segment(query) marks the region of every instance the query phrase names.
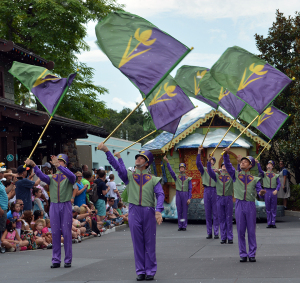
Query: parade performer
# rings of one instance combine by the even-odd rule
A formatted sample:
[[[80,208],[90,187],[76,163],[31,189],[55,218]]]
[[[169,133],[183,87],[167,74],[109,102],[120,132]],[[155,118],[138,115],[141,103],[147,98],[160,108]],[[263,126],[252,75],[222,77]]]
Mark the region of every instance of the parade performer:
[[[204,186],[204,204],[206,217],[207,235],[208,233],[207,239],[211,239],[212,237],[212,216],[213,218],[214,238],[219,240],[219,223],[217,215],[217,209],[216,202],[217,198],[216,187],[216,182],[210,177],[208,173],[207,168],[203,167],[201,160],[201,152],[203,149],[203,147],[199,145],[198,152],[196,163],[197,167],[201,174],[202,178],[202,182]],[[216,161],[216,160],[213,156],[211,160],[212,167],[214,170],[214,165]]]
[[[133,244],[136,270],[137,276],[137,281],[148,280],[153,280],[157,270],[156,254],[155,250],[156,242],[156,225],[155,221],[160,225],[162,222],[162,217],[161,213],[163,210],[164,194],[163,189],[160,183],[161,178],[148,174],[147,169],[153,161],[153,154],[149,151],[142,151],[135,156],[135,160],[136,169],[135,173],[128,171],[120,160],[120,156],[116,154],[119,158],[119,164],[108,149],[103,143],[99,143],[98,149],[104,151],[107,157],[108,162],[118,171],[120,177],[125,184],[127,189],[129,206],[129,213],[128,220]],[[154,194],[156,195],[157,202],[156,211],[155,208],[155,199]]]
[[[228,239],[228,244],[233,244],[233,230],[232,226],[233,214],[233,183],[232,179],[228,173],[223,162],[221,168],[221,173],[217,174],[212,170],[211,161],[213,157],[209,155],[208,159],[207,168],[209,176],[216,182],[217,198],[217,210],[221,236],[221,244],[226,244]]]
[[[256,211],[255,200],[256,196],[255,189],[260,196],[265,195],[265,190],[262,190],[260,182],[260,178],[251,175],[249,170],[255,166],[255,159],[251,156],[243,157],[241,160],[240,167],[241,171],[236,171],[230,162],[228,153],[230,148],[226,148],[223,156],[226,169],[234,183],[234,197],[236,198],[235,209],[235,213],[238,237],[238,242],[240,258],[240,262],[246,262],[248,256],[250,262],[256,262],[255,256],[256,256],[257,245],[256,240]],[[247,253],[245,238],[246,229],[247,229],[248,237],[249,252]]]
[[[257,164],[259,173],[260,173],[263,179],[263,186],[266,191],[265,198],[265,203],[267,216],[267,220],[268,226],[265,228],[276,228],[275,221],[276,223],[277,203],[277,194],[280,188],[281,184],[279,178],[279,174],[276,174],[272,171],[274,167],[275,166],[274,161],[270,160],[268,161],[267,168],[267,172],[263,171],[258,160],[255,160]]]
[[[61,233],[64,238],[64,246],[65,252],[64,267],[66,268],[71,267],[72,257],[72,206],[71,201],[73,190],[73,186],[76,180],[76,176],[67,168],[68,160],[68,156],[65,154],[60,154],[57,156],[51,156],[51,163],[55,166],[57,170],[56,174],[48,175],[44,174],[32,160],[27,159],[25,163],[33,167],[36,175],[44,182],[49,185],[49,189],[51,198],[50,212],[49,213],[52,232],[52,242],[53,246],[52,257],[52,264],[51,268],[59,268],[61,261]]]
[[[186,231],[187,224],[187,220],[188,206],[190,203],[192,196],[192,181],[191,183],[192,178],[187,176],[186,175],[185,170],[186,172],[186,167],[185,163],[180,163],[179,166],[179,170],[180,174],[178,175],[173,171],[166,156],[165,155],[163,159],[167,162],[167,167],[171,175],[175,182],[176,188],[176,203],[178,218],[178,231]]]

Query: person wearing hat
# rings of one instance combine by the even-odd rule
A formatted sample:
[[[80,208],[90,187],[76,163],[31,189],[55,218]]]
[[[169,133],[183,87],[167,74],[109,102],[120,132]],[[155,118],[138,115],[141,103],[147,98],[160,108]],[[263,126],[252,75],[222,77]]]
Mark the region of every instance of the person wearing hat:
[[[20,199],[22,200],[24,204],[24,208],[23,209],[24,211],[28,210],[32,210],[32,208],[31,189],[35,186],[39,185],[40,181],[39,177],[35,182],[28,179],[27,178],[28,172],[31,168],[21,165],[17,168],[17,180],[15,184],[16,186],[15,190],[16,194],[16,199]]]
[[[97,149],[104,151],[110,164],[111,164],[113,168],[117,168],[120,177],[125,184],[128,192],[129,212],[128,220],[133,244],[136,270],[137,276],[137,281],[148,280],[153,280],[157,270],[156,254],[155,250],[156,240],[156,222],[160,225],[162,222],[162,217],[161,213],[163,210],[164,194],[163,189],[160,183],[161,178],[148,174],[146,169],[150,166],[153,161],[153,156],[151,152],[146,150],[141,152],[135,156],[135,161],[136,169],[135,173],[126,170],[126,168],[123,163],[117,161],[112,154],[104,144],[105,143],[100,143]],[[155,198],[154,194],[156,195],[157,203],[155,211]]]
[[[263,182],[263,186],[266,191],[265,198],[265,203],[267,216],[267,220],[268,226],[265,228],[276,228],[275,221],[276,223],[277,203],[277,194],[280,188],[281,184],[279,177],[279,174],[274,174],[273,169],[275,165],[274,161],[270,160],[268,161],[267,168],[267,172],[263,171],[258,160],[255,160],[257,164],[259,173],[261,174]]]
[[[44,174],[32,160],[28,159],[24,162],[28,165],[33,166],[36,174],[42,181],[49,185],[49,189],[51,197],[50,213],[49,211],[52,234],[52,242],[53,246],[52,257],[52,264],[51,268],[59,268],[61,261],[61,233],[63,234],[64,240],[65,258],[64,263],[65,261],[64,267],[71,267],[72,257],[72,235],[71,231],[72,227],[72,207],[71,200],[73,192],[73,186],[76,180],[76,176],[67,168],[68,160],[68,156],[65,154],[60,154],[57,156],[51,156],[51,163],[55,166],[57,171],[56,174],[48,175]]]
[[[212,239],[212,224],[214,231],[214,238],[219,240],[219,222],[217,214],[217,209],[216,200],[217,202],[216,182],[209,176],[207,168],[202,166],[201,157],[201,153],[204,147],[200,146],[198,148],[198,154],[196,159],[196,163],[197,167],[201,174],[203,186],[204,186],[204,205],[205,209],[206,219],[207,235],[208,233],[207,239]],[[212,168],[214,171],[214,165],[216,161],[215,157],[212,157],[211,162]],[[213,217],[213,223],[211,222]]]
[[[188,206],[190,203],[192,196],[192,178],[187,176],[186,177],[185,170],[186,172],[186,167],[185,163],[180,163],[179,166],[179,170],[180,174],[178,175],[173,171],[166,156],[165,155],[163,159],[167,162],[167,167],[171,175],[175,182],[176,190],[176,203],[178,218],[178,231],[186,231],[187,224],[187,220]]]
[[[230,162],[229,155],[229,148],[225,148],[223,157],[226,169],[233,181],[234,185],[234,197],[236,198],[235,209],[236,225],[237,227],[240,262],[246,262],[248,256],[250,262],[256,262],[255,256],[256,256],[257,245],[256,240],[256,205],[255,207],[256,191],[261,196],[265,195],[265,190],[262,189],[259,177],[252,176],[249,170],[255,167],[255,159],[251,156],[243,157],[241,160],[240,167],[241,171],[236,171]],[[247,229],[248,237],[249,252],[247,253],[245,238],[246,229]]]
[[[211,154],[208,158],[207,168],[209,176],[216,182],[217,198],[216,203],[221,236],[221,244],[226,244],[228,239],[228,244],[233,244],[233,229],[232,225],[233,211],[233,183],[232,179],[229,175],[223,162],[221,168],[221,173],[217,175],[212,169],[211,162],[212,158]]]

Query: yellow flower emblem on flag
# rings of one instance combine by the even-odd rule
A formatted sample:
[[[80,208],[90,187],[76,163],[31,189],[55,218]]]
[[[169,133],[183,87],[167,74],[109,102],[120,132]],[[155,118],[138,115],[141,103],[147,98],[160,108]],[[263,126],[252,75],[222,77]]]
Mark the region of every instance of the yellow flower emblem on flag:
[[[264,113],[260,115],[258,119],[257,127],[261,125],[263,121],[264,121],[271,117],[274,112],[270,112],[272,111],[271,107],[269,107],[263,112]],[[264,118],[266,114],[267,115],[269,116],[265,118]]]
[[[202,71],[200,74],[200,71],[197,71],[197,73],[195,77],[194,78],[194,93],[196,97],[198,95],[200,91],[199,84],[202,79],[206,73],[208,71],[206,70]],[[200,79],[198,82],[197,79]]]
[[[177,93],[172,93],[175,91],[176,87],[177,86],[172,85],[168,86],[168,82],[164,84],[164,91],[165,91],[160,97],[159,95],[161,91],[162,86],[161,85],[158,91],[155,95],[151,102],[150,102],[149,106],[155,105],[156,104],[160,102],[168,101],[173,99],[161,99],[162,96],[166,94],[170,97],[173,97],[177,95]]]
[[[249,67],[249,71],[250,69],[251,73],[246,80],[245,80],[247,69],[246,67],[242,78],[242,79],[239,85],[238,91],[243,89],[248,85],[253,82],[262,78],[263,77],[256,78],[249,81],[248,81],[253,74],[255,74],[259,76],[261,76],[265,75],[268,71],[262,71],[264,67],[264,65],[256,65],[255,67],[255,63],[252,63]]]
[[[130,38],[126,49],[123,55],[119,65],[118,68],[120,68],[121,67],[134,58],[150,50],[151,48],[145,50],[137,53],[133,55],[132,54],[138,47],[141,44],[148,46],[152,45],[156,40],[156,38],[149,40],[152,34],[152,30],[146,30],[141,33],[140,32],[140,28],[138,28],[135,32],[134,36],[139,43],[135,46],[129,54],[128,53],[131,46],[132,36]]]
[[[228,89],[227,91],[225,91],[227,90],[223,91],[223,87],[222,86],[220,92],[219,97],[219,101],[224,97],[228,95],[229,93]]]

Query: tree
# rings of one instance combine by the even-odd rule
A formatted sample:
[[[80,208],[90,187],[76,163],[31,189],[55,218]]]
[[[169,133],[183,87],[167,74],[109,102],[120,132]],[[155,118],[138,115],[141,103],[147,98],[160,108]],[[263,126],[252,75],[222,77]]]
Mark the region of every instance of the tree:
[[[285,91],[274,100],[274,105],[283,111],[292,115],[287,122],[277,134],[271,142],[272,146],[271,150],[263,156],[267,159],[273,159],[277,161],[284,159],[286,164],[289,164],[291,171],[295,173],[296,182],[300,184],[300,153],[299,149],[300,141],[300,90],[300,37],[300,13],[296,11],[294,17],[286,17],[277,10],[276,13],[276,20],[271,27],[266,38],[261,35],[255,34],[256,46],[261,53],[260,57],[284,73],[289,77],[296,79],[284,90]]]
[[[120,138],[126,139],[126,130],[128,134],[128,139],[132,141],[136,141],[145,136],[153,131],[153,129],[148,129],[150,130],[145,131],[143,127],[143,123],[145,119],[149,112],[143,113],[142,108],[138,108],[123,124],[113,135],[113,137]],[[105,125],[105,129],[109,132],[112,132],[123,120],[132,110],[128,108],[123,108],[119,113],[115,110],[111,109],[108,109],[108,117],[102,118],[100,120],[99,125]],[[163,131],[158,131],[141,141],[142,145],[149,141],[153,139]]]
[[[79,72],[69,91],[58,110],[57,114],[71,118],[94,124],[98,124],[98,116],[106,116],[106,108],[104,103],[98,100],[97,96],[103,94],[108,91],[103,87],[94,85],[92,81],[94,69],[78,61],[77,54],[83,51],[89,51],[89,46],[84,40],[87,34],[86,24],[91,21],[98,21],[109,13],[122,8],[122,5],[116,4],[115,0],[6,0],[0,0],[0,38],[11,40],[16,44],[21,46],[50,61],[51,60],[55,62],[55,66],[54,73],[62,77],[66,77],[70,74],[75,72],[79,67]],[[28,91],[16,81],[15,90],[16,102],[25,101],[24,95]]]

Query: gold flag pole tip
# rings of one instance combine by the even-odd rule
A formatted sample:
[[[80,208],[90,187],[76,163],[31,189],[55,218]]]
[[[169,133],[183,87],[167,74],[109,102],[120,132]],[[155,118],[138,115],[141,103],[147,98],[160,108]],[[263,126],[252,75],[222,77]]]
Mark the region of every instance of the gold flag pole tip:
[[[193,50],[194,48],[195,47],[191,47],[190,50]]]

